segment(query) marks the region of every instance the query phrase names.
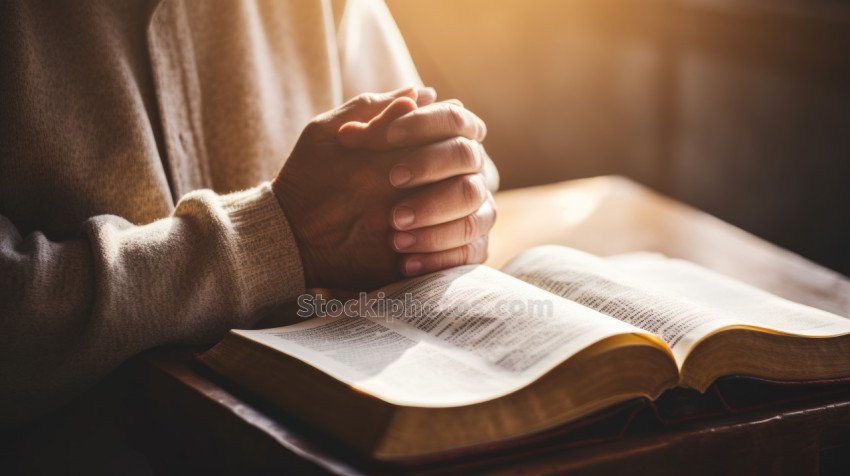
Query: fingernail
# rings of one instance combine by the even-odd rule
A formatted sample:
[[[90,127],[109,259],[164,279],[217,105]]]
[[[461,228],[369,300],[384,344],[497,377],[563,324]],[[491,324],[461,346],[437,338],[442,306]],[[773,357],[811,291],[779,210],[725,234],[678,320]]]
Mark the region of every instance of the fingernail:
[[[397,208],[394,212],[394,220],[396,227],[406,227],[413,224],[414,220],[414,212],[410,207],[402,206]]]
[[[411,180],[412,176],[411,170],[406,167],[402,166],[395,166],[390,172],[390,181],[393,186],[399,187],[407,183]]]
[[[406,262],[405,268],[406,274],[411,275],[415,274],[422,270],[423,266],[422,262],[416,259],[412,259]]]
[[[407,248],[411,246],[416,242],[416,238],[413,234],[404,232],[400,232],[395,234],[394,242],[397,249],[401,250]]]
[[[393,144],[401,142],[407,138],[408,134],[407,130],[402,127],[396,126],[395,127],[391,127],[388,131],[386,138],[388,142]]]

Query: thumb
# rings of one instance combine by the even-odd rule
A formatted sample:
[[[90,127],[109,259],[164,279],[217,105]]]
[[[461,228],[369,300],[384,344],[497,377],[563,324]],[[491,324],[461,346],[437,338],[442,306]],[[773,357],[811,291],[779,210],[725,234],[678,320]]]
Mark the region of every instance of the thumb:
[[[337,138],[342,145],[353,148],[364,148],[376,150],[386,150],[393,147],[386,140],[387,129],[390,123],[410,112],[417,109],[415,100],[408,97],[399,97],[391,102],[386,108],[367,122],[351,121],[342,125],[339,129]]]

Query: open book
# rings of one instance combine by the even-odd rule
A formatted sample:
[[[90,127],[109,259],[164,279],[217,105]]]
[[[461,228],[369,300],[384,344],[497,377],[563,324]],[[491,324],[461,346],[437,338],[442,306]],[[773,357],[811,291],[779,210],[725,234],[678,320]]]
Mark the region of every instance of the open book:
[[[210,367],[344,443],[380,459],[402,459],[526,436],[572,422],[610,405],[640,397],[655,399],[669,387],[682,386],[704,391],[720,376],[745,375],[780,380],[813,380],[850,376],[850,319],[794,303],[681,260],[645,253],[602,258],[564,247],[544,246],[525,251],[500,271],[484,266],[465,266],[397,283],[335,308],[337,313],[289,326],[262,330],[235,330],[200,358]]]

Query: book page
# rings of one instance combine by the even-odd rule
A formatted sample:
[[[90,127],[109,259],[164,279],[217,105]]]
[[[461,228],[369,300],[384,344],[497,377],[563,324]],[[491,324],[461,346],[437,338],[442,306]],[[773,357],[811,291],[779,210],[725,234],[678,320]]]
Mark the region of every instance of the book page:
[[[604,259],[565,247],[546,246],[532,249],[522,254],[504,268],[505,272],[549,291],[658,335],[670,346],[680,366],[689,351],[698,341],[719,330],[733,326],[748,326],[770,331],[805,336],[832,336],[850,333],[850,320],[827,312],[792,302],[685,261],[669,259],[657,254],[643,253],[624,255]]]
[[[850,333],[850,319],[816,308],[787,300],[763,290],[684,260],[667,258],[662,255],[643,253],[634,253],[607,258],[635,279],[640,279],[644,284],[685,298],[693,302],[719,309],[735,315],[737,320],[743,324],[800,336],[825,337]]]
[[[252,331],[235,331],[299,359],[359,389],[396,404],[422,406],[457,406],[493,399],[522,388],[581,350],[607,337],[629,333],[644,334],[649,341],[655,339],[639,329],[539,289],[486,266],[464,266],[401,282],[363,297],[353,307],[351,316],[319,317],[292,326]]]

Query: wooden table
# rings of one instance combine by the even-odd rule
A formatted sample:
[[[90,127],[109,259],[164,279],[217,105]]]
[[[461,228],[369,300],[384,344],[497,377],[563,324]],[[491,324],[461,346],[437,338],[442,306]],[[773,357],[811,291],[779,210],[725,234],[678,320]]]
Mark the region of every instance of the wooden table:
[[[498,195],[499,221],[493,232],[489,264],[496,267],[530,246],[555,242],[603,255],[639,250],[650,250],[688,259],[780,295],[845,316],[850,315],[850,280],[705,214],[657,194],[633,182],[617,177],[603,177],[506,192]],[[650,473],[787,471],[796,474],[816,473],[821,463],[833,469],[850,462],[850,396],[830,400],[669,427],[657,432],[632,435],[605,443],[569,449],[544,447],[534,456],[506,454],[494,461],[483,461],[462,467],[464,472],[521,473],[594,472],[646,472]],[[184,470],[270,471],[279,470],[356,474],[375,470],[339,448],[333,448],[301,424],[226,386],[194,365],[185,351],[158,352],[143,358],[138,375],[143,390],[138,396],[145,409],[140,442],[148,449],[154,470],[161,464],[178,464]],[[423,468],[428,473],[454,472],[462,468],[450,466]]]

